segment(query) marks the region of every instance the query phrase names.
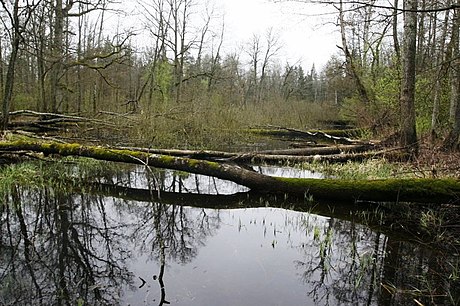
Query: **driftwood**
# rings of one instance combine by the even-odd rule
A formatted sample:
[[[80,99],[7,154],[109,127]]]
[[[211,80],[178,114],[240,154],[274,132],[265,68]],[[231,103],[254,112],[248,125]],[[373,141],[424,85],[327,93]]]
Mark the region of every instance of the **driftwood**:
[[[62,156],[78,156],[116,162],[121,162],[148,165],[153,167],[170,169],[205,175],[231,181],[249,188],[253,191],[278,194],[290,194],[303,197],[311,196],[315,199],[323,199],[345,201],[365,200],[374,201],[404,201],[428,203],[457,203],[460,198],[460,181],[455,179],[399,179],[377,180],[363,180],[307,179],[274,177],[261,174],[233,164],[221,163],[180,157],[176,157],[129,150],[117,150],[105,147],[85,146],[78,144],[64,144],[53,142],[14,141],[12,142],[0,142],[0,151],[8,152],[22,150],[26,150],[48,154],[58,154]]]

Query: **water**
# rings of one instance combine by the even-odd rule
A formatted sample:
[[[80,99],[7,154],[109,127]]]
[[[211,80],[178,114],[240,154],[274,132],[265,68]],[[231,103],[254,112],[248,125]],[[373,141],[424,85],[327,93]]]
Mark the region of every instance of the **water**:
[[[330,203],[315,205],[252,195],[234,184],[199,176],[166,172],[149,173],[139,167],[126,169],[108,178],[100,179],[97,188],[81,193],[62,193],[50,188],[35,189],[15,188],[5,200],[9,205],[3,205],[0,217],[0,305],[162,305],[414,305],[414,300],[423,304],[455,304],[458,298],[456,272],[459,265],[458,255],[440,253],[421,243],[411,241],[392,231],[368,222],[362,209]],[[270,168],[260,170],[266,173],[302,176],[311,174]],[[153,185],[163,188],[160,194],[144,189]]]

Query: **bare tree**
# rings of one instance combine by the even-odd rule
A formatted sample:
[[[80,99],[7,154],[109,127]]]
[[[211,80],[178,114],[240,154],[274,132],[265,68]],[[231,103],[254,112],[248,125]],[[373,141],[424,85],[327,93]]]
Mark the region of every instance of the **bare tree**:
[[[194,44],[193,40],[187,41],[187,35],[188,35],[191,10],[193,4],[193,0],[166,0],[170,7],[171,20],[167,25],[172,33],[172,37],[169,41],[169,44],[173,52],[173,56],[175,84],[175,98],[176,102],[180,102],[181,98],[184,74],[184,66],[186,54]]]
[[[460,29],[460,8],[454,9],[454,15],[452,25],[452,33],[451,42],[452,48],[451,91],[450,116],[450,128],[449,133],[444,142],[445,149],[450,150],[454,150],[459,148],[460,138],[459,140],[460,134],[460,49],[459,45]]]
[[[272,62],[273,58],[277,55],[281,48],[279,37],[274,31],[273,28],[269,28],[265,34],[265,39],[263,42],[259,34],[253,34],[252,38],[247,44],[245,51],[250,58],[250,79],[248,89],[248,95],[253,97],[255,102],[258,103],[261,101],[263,91],[269,67]]]
[[[260,80],[258,86],[257,97],[256,101],[258,104],[261,100],[262,94],[264,88],[265,82],[267,75],[267,70],[274,56],[280,51],[281,47],[278,35],[274,33],[273,28],[269,28],[266,33],[266,44],[265,49],[264,56],[262,60],[261,73]]]
[[[449,21],[450,11],[446,11],[444,16],[444,20],[441,32],[438,39],[439,41],[439,50],[434,51],[433,53],[436,57],[436,65],[437,71],[434,75],[435,81],[433,96],[433,107],[431,119],[431,132],[432,142],[436,139],[437,130],[439,125],[439,119],[441,104],[442,86],[442,82],[446,75],[448,75],[448,70],[449,66],[446,60],[450,57],[449,53],[449,49],[452,49],[450,43],[448,48],[446,48],[446,44],[448,33],[448,27]],[[436,41],[434,38],[433,44],[435,47]]]
[[[417,10],[418,4],[417,0],[409,0],[404,4],[406,4],[404,16],[404,36],[402,58],[403,62],[403,75],[401,96],[400,100],[401,128],[401,135],[400,144],[404,147],[408,148],[412,153],[417,154],[418,152],[418,147],[416,129],[415,100],[415,87],[416,65],[416,51],[417,29]]]
[[[259,77],[258,76],[259,65],[260,61],[260,57],[262,52],[261,48],[260,36],[257,34],[253,34],[251,40],[248,44],[247,54],[250,56],[251,74],[250,83],[248,87],[248,92],[249,96],[252,92],[257,92],[258,81]]]
[[[341,36],[342,44],[341,48],[345,56],[347,67],[348,72],[351,76],[355,83],[359,98],[364,105],[368,105],[370,102],[369,94],[362,80],[362,78],[358,71],[353,54],[350,51],[346,35],[346,23],[344,17],[344,12],[345,12],[342,0],[340,0],[338,10],[339,8],[339,21]]]
[[[4,0],[0,0],[0,2],[8,18],[10,28],[9,31],[11,50],[9,57],[5,81],[2,105],[2,116],[1,129],[5,130],[7,128],[9,120],[9,112],[13,94],[13,90],[15,79],[15,69],[19,52],[21,42],[23,39],[23,34],[35,8],[40,2],[40,0],[36,1],[26,1],[22,7],[19,0],[15,0],[11,4]]]

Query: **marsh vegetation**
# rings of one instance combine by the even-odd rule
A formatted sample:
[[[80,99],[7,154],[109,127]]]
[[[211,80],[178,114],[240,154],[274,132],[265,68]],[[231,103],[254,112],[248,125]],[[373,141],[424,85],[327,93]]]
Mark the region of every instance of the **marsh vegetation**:
[[[339,1],[332,7],[341,42],[338,52],[322,67],[304,67],[301,62],[291,63],[280,57],[282,43],[273,28],[254,35],[234,52],[224,48],[226,25],[209,1],[187,0],[135,1],[144,32],[111,27],[108,20],[125,17],[113,1],[1,1],[0,70],[0,96],[2,103],[0,157],[0,305],[169,305],[460,305],[460,225],[460,162],[459,6],[451,1],[394,1],[392,5],[378,1],[356,2]],[[133,42],[137,34],[148,43],[142,47]]]

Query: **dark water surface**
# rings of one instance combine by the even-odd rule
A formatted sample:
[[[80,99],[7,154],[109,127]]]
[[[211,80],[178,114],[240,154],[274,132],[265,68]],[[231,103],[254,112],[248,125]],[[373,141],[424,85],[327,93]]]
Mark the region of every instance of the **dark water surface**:
[[[150,171],[137,167],[106,178],[95,178],[94,190],[83,186],[79,192],[64,193],[52,188],[31,189],[16,187],[4,200],[0,217],[0,305],[284,305],[418,305],[454,305],[458,300],[458,274],[460,266],[457,253],[445,254],[379,226],[364,212],[353,205],[313,204],[255,196],[236,185],[205,177],[179,173]],[[257,169],[272,175],[322,178],[318,174],[274,168]]]

